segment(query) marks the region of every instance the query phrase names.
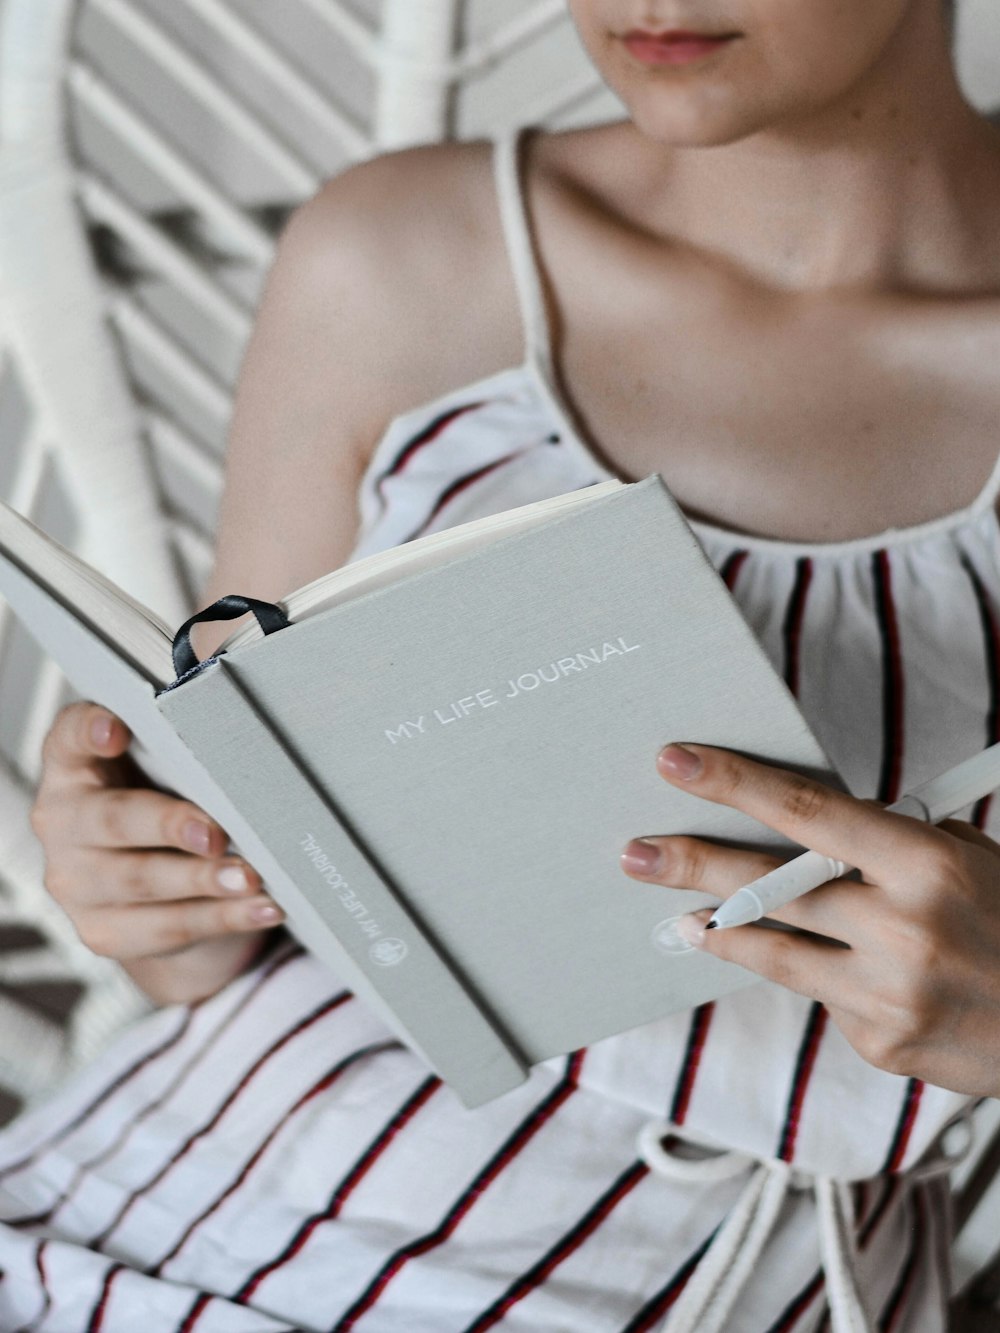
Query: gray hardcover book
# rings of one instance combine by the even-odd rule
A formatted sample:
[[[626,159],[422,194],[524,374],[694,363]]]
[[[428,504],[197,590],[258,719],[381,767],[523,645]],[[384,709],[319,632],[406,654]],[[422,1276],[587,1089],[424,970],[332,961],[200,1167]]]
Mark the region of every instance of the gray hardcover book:
[[[350,587],[275,633],[240,632],[207,662],[171,683],[158,658],[135,647],[131,662],[69,592],[54,593],[0,523],[0,589],[82,692],[122,713],[165,782],[218,818],[285,910],[294,933],[352,987],[473,1107],[521,1082],[531,1065],[756,981],[750,973],[697,952],[671,953],[663,921],[714,901],[707,896],[635,883],[618,868],[619,852],[633,835],[684,832],[792,854],[794,844],[748,816],[671,786],[654,769],[657,750],[674,738],[720,745],[844,786],[662,481],[655,474],[640,483],[601,486],[470,525],[475,540],[435,540],[338,570]],[[364,582],[372,560],[380,577]]]

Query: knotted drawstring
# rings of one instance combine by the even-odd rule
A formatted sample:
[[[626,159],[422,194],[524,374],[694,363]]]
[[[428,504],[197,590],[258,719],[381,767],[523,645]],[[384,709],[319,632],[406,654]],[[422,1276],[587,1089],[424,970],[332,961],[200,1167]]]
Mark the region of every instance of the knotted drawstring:
[[[750,1172],[748,1182],[713,1238],[657,1333],[720,1333],[776,1225],[789,1189],[812,1189],[816,1203],[821,1264],[825,1275],[832,1333],[872,1333],[874,1326],[860,1293],[855,1222],[848,1182],[824,1175],[810,1175],[775,1159],[759,1159],[733,1150],[695,1158],[681,1156],[664,1145],[664,1140],[679,1140],[676,1127],[666,1122],[651,1121],[638,1133],[638,1153],[652,1170],[670,1179],[704,1185]],[[938,1139],[938,1153],[906,1174],[908,1180],[922,1180],[949,1172],[968,1153],[972,1135],[958,1151],[946,1152],[943,1142],[947,1129]],[[947,1128],[962,1123],[970,1129],[971,1106]]]

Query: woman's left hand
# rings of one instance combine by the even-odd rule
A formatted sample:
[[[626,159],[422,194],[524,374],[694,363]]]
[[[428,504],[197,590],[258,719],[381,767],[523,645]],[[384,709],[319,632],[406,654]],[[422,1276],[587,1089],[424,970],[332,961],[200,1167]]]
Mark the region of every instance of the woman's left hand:
[[[948,818],[935,826],[886,810],[880,802],[856,798],[801,775],[749,759],[727,749],[684,742],[684,748],[701,760],[700,770],[687,778],[667,763],[677,743],[660,752],[657,769],[666,780],[701,797],[738,809],[803,846],[858,868],[862,879],[838,878],[811,891],[770,916],[811,934],[803,935],[748,926],[704,931],[711,910],[692,914],[681,923],[681,933],[698,948],[823,1003],[853,1048],[872,1065],[971,1095],[1000,1096],[1000,845],[967,822]],[[647,883],[700,890],[723,899],[786,860],[756,851],[726,847],[689,835],[648,836],[629,844],[621,860],[626,873]],[[625,859],[644,847],[660,856],[643,871]]]

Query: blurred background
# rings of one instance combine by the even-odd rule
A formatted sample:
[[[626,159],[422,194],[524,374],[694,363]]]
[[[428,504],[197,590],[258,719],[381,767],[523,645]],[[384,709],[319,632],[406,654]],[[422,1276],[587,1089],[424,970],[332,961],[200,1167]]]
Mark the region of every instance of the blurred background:
[[[208,571],[234,381],[277,236],[290,211],[344,166],[388,148],[440,139],[485,137],[512,123],[586,124],[621,114],[581,50],[559,0],[0,0],[0,496],[175,624],[188,615]],[[0,1124],[92,1057],[118,1028],[149,1006],[116,965],[88,954],[41,886],[40,853],[27,821],[43,736],[69,691],[0,603]],[[958,0],[954,43],[959,77],[970,103],[1000,120],[1000,4],[995,0]],[[998,1145],[959,1205],[975,1219],[960,1243],[960,1278],[982,1268],[1000,1235],[1000,1190],[985,1190],[1000,1158]],[[1000,1293],[1000,1269],[980,1281],[984,1302]],[[1000,1123],[995,1103],[980,1111],[988,1131]]]

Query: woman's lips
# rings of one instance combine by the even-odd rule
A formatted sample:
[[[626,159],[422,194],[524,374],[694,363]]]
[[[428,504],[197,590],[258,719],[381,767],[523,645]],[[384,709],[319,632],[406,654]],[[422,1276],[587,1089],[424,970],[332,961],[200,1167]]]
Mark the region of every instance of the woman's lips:
[[[683,64],[703,58],[719,49],[740,34],[729,34],[713,37],[702,34],[675,31],[656,33],[635,30],[626,34],[621,40],[630,54],[642,63],[654,65]]]

